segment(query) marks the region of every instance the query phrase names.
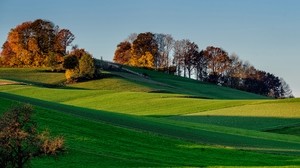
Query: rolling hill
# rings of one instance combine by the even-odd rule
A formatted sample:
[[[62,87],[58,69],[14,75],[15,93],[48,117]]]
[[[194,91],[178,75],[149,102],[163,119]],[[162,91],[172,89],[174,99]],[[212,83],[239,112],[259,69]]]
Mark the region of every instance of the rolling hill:
[[[0,86],[0,108],[2,112],[16,102],[32,103],[36,108],[36,119],[42,128],[49,128],[55,134],[63,135],[66,140],[68,152],[57,160],[50,158],[38,158],[33,161],[33,167],[54,167],[105,167],[109,166],[126,167],[154,167],[182,167],[186,166],[199,167],[240,166],[244,167],[251,166],[300,166],[300,137],[299,133],[300,121],[300,99],[274,100],[261,96],[228,88],[217,86],[166,74],[142,69],[131,68],[130,70],[139,73],[146,74],[147,78],[132,73],[115,71],[107,71],[102,79],[67,85],[62,85],[64,74],[48,72],[43,69],[12,69],[0,68],[0,82],[7,84]]]

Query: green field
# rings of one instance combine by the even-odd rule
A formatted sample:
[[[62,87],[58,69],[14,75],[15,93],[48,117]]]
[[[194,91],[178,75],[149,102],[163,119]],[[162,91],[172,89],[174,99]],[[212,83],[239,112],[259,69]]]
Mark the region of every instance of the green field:
[[[61,84],[64,80],[64,73],[52,73],[39,69],[0,69],[0,81],[17,81],[25,84],[0,85],[0,111],[3,112],[16,102],[24,102],[33,104],[36,110],[35,117],[41,128],[48,128],[56,135],[62,135],[66,138],[67,153],[57,159],[49,158],[37,158],[33,160],[32,167],[182,167],[190,166],[195,167],[220,167],[224,166],[253,167],[269,166],[292,167],[300,167],[300,99],[275,100],[249,93],[195,81],[152,71],[132,68],[137,72],[147,73],[148,77],[144,78],[124,72],[107,72],[106,77],[102,79],[69,85],[65,86]]]

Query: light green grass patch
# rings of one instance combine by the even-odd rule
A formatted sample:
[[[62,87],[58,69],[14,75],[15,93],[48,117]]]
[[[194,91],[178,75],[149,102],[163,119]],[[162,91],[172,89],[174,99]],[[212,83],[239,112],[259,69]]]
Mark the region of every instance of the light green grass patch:
[[[251,166],[300,165],[299,158],[292,156],[284,156],[251,152],[237,150],[220,147],[215,147],[188,142],[182,140],[165,137],[150,133],[137,131],[110,125],[105,123],[92,121],[76,117],[59,112],[42,108],[36,107],[34,118],[38,121],[39,129],[50,128],[52,135],[63,135],[66,141],[67,151],[64,155],[58,157],[58,159],[47,157],[37,158],[33,160],[32,167],[111,167],[190,167],[213,166]],[[8,100],[0,98],[0,102],[7,102]]]

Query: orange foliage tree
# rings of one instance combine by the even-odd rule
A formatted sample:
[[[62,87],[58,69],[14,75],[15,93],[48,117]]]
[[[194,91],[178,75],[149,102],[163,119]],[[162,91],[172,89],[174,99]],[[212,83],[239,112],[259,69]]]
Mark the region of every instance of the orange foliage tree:
[[[3,43],[0,59],[0,65],[4,66],[17,67],[32,67],[51,66],[61,64],[63,60],[63,56],[66,55],[66,49],[71,43],[74,39],[74,35],[70,31],[66,29],[60,29],[51,22],[46,20],[38,19],[32,22],[30,21],[21,24],[12,29],[8,34],[7,40]]]

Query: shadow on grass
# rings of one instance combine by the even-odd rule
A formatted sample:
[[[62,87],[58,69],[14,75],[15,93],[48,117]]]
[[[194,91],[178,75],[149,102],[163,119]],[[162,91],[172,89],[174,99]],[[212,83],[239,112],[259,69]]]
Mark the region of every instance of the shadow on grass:
[[[92,121],[99,122],[103,122],[118,126],[136,130],[149,132],[165,136],[182,139],[193,142],[223,146],[229,146],[234,148],[275,153],[294,155],[300,156],[300,143],[292,141],[288,141],[272,139],[267,139],[263,137],[255,136],[247,136],[236,134],[208,130],[190,127],[186,125],[174,123],[168,123],[167,120],[155,118],[134,116],[112,112],[91,109],[56,103],[12,94],[0,92],[0,97],[25,103],[29,103],[33,105],[67,114]]]
[[[238,116],[227,116],[207,115],[195,115],[191,116],[162,116],[174,120],[183,121],[197,123],[212,124],[214,125],[230,127],[246,129],[251,130],[255,130],[272,132],[272,130],[279,129],[292,126],[299,125],[300,125],[300,118],[288,118],[266,117],[260,117]],[[152,117],[158,117],[156,116],[149,116]]]

